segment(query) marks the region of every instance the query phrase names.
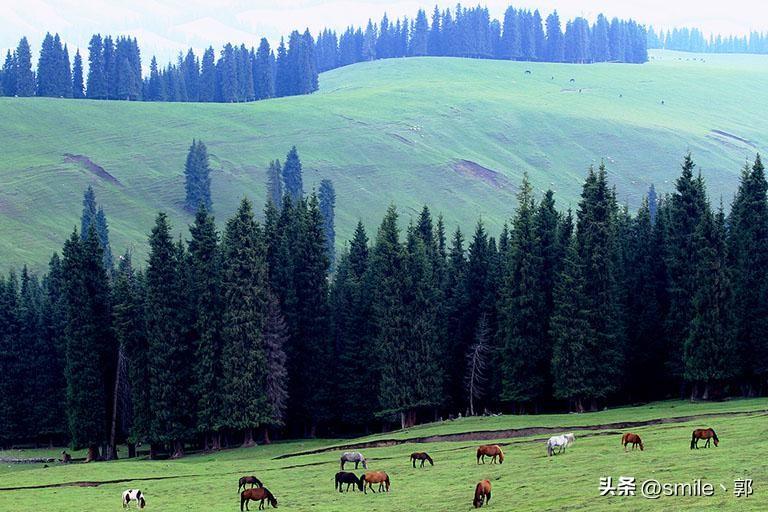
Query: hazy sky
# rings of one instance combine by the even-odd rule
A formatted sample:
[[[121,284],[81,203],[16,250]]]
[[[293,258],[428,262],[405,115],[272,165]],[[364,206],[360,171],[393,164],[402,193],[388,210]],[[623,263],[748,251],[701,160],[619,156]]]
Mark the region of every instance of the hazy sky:
[[[265,36],[273,41],[292,29],[309,27],[313,33],[325,26],[341,29],[350,24],[359,25],[366,23],[369,17],[378,20],[385,11],[392,18],[407,15],[412,17],[421,6],[430,13],[436,2],[442,8],[455,6],[455,1],[413,0],[176,0],[0,0],[3,14],[0,24],[0,50],[14,47],[21,36],[27,35],[36,56],[45,31],[59,32],[71,48],[79,47],[84,54],[91,33],[131,34],[138,37],[144,57],[155,53],[161,61],[166,61],[180,50],[190,47],[200,49],[210,44],[218,46],[227,41],[256,45],[260,37]],[[538,8],[544,16],[556,8],[563,19],[581,15],[591,19],[601,11],[609,17],[631,17],[642,23],[658,27],[697,26],[707,33],[742,34],[751,30],[768,31],[768,0],[526,0],[522,1],[498,0],[477,1],[471,0],[464,5],[487,4],[493,17],[501,18],[505,7],[511,3],[517,7]]]

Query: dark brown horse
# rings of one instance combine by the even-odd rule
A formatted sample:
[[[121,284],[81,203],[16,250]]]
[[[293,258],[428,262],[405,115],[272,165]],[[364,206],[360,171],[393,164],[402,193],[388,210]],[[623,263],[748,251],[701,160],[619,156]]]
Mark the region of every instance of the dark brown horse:
[[[263,483],[255,476],[244,476],[239,479],[238,493],[242,489],[240,488],[244,489],[247,484],[251,484],[252,489],[254,486],[263,487]]]
[[[485,461],[485,456],[491,456],[491,463],[496,463],[498,457],[498,462],[499,464],[503,463],[504,459],[504,455],[502,450],[499,445],[483,445],[477,448],[477,463],[480,464],[481,460],[484,465]]]
[[[245,505],[245,510],[249,510],[248,504],[251,500],[260,502],[259,510],[263,510],[265,507],[265,499],[274,508],[278,507],[277,499],[274,496],[266,487],[257,487],[244,490],[241,494],[241,503],[240,508],[241,512],[244,510],[243,507]]]
[[[489,480],[483,480],[476,485],[473,503],[474,508],[478,508],[482,507],[484,503],[486,504],[490,502],[491,496],[491,484]]]
[[[348,492],[351,485],[354,485],[353,490],[356,486],[359,490],[363,490],[363,483],[354,473],[341,471],[336,473],[335,478],[335,487],[341,494],[343,484],[347,483],[346,491]]]
[[[718,437],[713,428],[709,428],[705,429],[695,429],[692,434],[692,437],[690,447],[691,449],[698,448],[698,439],[706,439],[705,448],[709,447],[711,440],[714,440],[715,447],[717,447],[719,443]]]
[[[433,467],[434,465],[433,459],[425,452],[416,452],[409,455],[415,469],[416,465],[416,461],[421,460],[420,467],[424,467],[425,461],[429,462]]]
[[[632,433],[625,433],[622,437],[621,442],[625,449],[625,453],[627,450],[627,445],[632,443],[632,447],[633,451],[638,445],[641,451],[645,450],[644,449],[643,443],[639,435]]]
[[[390,479],[386,472],[380,471],[370,471],[361,475],[360,479],[362,482],[364,493],[367,493],[368,487],[372,492],[376,492],[373,488],[373,484],[378,483],[380,493],[385,488],[388,493],[390,489]]]

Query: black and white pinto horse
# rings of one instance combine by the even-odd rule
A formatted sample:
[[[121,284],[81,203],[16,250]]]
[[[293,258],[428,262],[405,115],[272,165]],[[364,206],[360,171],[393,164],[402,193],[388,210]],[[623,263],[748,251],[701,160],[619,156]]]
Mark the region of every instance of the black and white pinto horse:
[[[131,501],[136,501],[137,508],[142,509],[145,507],[146,503],[144,495],[141,490],[135,489],[130,489],[122,492],[122,500],[123,508],[127,508]]]
[[[364,469],[367,469],[367,461],[363,455],[359,452],[345,452],[340,458],[340,467],[343,471],[345,463],[350,462],[355,462],[355,469],[358,469],[358,465],[362,463]]]

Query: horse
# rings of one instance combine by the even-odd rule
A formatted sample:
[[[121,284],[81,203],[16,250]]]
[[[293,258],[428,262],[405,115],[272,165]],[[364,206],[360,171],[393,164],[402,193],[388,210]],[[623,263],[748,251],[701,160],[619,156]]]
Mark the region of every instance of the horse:
[[[66,464],[71,463],[72,461],[72,456],[64,450],[63,452],[62,450],[62,456],[61,463]]]
[[[378,483],[380,492],[386,488],[386,492],[389,492],[390,488],[390,479],[386,472],[380,471],[370,471],[361,475],[360,479],[362,483],[364,493],[368,494],[366,489],[370,488],[372,492],[376,492],[373,488],[373,484]]]
[[[532,74],[531,73],[531,71],[529,70],[525,70],[525,74],[528,75]]]
[[[575,436],[571,433],[558,436],[551,436],[547,442],[547,452],[548,456],[552,456],[555,452],[555,448],[559,449],[557,453],[565,452],[566,448],[575,441]]]
[[[483,480],[476,485],[473,503],[474,508],[478,508],[482,507],[484,503],[489,503],[491,498],[491,484],[489,480]]]
[[[434,465],[433,459],[425,452],[416,452],[411,454],[410,458],[413,464],[414,469],[416,466],[416,461],[421,460],[420,467],[424,467],[425,461],[428,461],[433,467]]]
[[[477,463],[480,464],[481,458],[484,465],[485,461],[485,456],[490,456],[492,464],[497,462],[497,456],[499,464],[503,463],[504,459],[504,455],[502,450],[499,445],[483,445],[477,448]]]
[[[342,485],[346,483],[347,485],[346,491],[348,492],[351,484],[355,486],[360,489],[358,490],[363,490],[363,481],[358,478],[354,473],[341,471],[336,473],[335,478],[335,487],[341,494],[342,490]],[[353,489],[354,492],[354,486]]]
[[[126,509],[131,501],[136,501],[137,508],[142,509],[146,506],[146,501],[144,495],[141,490],[137,489],[128,489],[122,493],[122,500],[123,508]]]
[[[240,488],[244,489],[248,483],[252,485],[252,489],[255,485],[259,487],[263,487],[263,483],[255,476],[244,476],[239,479],[238,493],[242,489]]]
[[[715,447],[717,447],[719,443],[718,437],[713,428],[709,428],[705,429],[695,429],[692,434],[690,448],[693,449],[695,448],[698,449],[698,439],[706,439],[705,448],[708,448],[711,440],[714,440]]]
[[[243,511],[244,504],[247,512],[249,509],[248,505],[250,500],[256,501],[260,501],[259,510],[263,510],[265,507],[265,499],[274,508],[278,507],[277,499],[274,496],[267,488],[263,487],[245,489],[241,494],[241,499],[240,510]]]
[[[638,445],[641,451],[645,450],[644,449],[643,443],[639,435],[632,433],[626,433],[622,436],[621,441],[622,445],[623,445],[626,453],[627,449],[627,445],[631,443],[633,451]]]
[[[343,470],[346,462],[355,462],[355,469],[358,469],[358,464],[362,463],[364,469],[367,469],[367,461],[365,457],[359,452],[344,452],[340,458],[340,469]]]

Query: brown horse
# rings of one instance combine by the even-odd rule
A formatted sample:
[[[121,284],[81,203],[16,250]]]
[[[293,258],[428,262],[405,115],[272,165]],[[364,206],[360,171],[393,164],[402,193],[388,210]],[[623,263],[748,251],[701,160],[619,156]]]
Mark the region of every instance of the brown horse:
[[[709,447],[711,440],[714,440],[715,447],[717,447],[719,443],[718,437],[713,428],[709,428],[705,429],[695,429],[692,434],[690,449],[698,448],[698,439],[706,439],[705,448]]]
[[[249,510],[248,504],[250,500],[256,501],[260,501],[259,510],[263,510],[265,507],[265,499],[274,508],[278,507],[277,499],[274,496],[266,487],[257,487],[255,488],[251,488],[244,490],[241,494],[241,501],[240,510],[243,511],[243,505],[245,505],[245,510]]]
[[[483,445],[477,448],[477,463],[480,464],[481,460],[484,465],[485,461],[485,456],[491,456],[491,463],[496,463],[498,457],[498,462],[499,464],[503,463],[504,459],[504,455],[502,450],[499,445]]]
[[[244,489],[247,484],[251,484],[252,488],[255,486],[263,487],[263,483],[255,476],[244,476],[239,479],[238,493],[242,489],[240,488]]]
[[[478,508],[482,507],[484,503],[489,503],[491,498],[491,484],[489,480],[483,480],[476,485],[473,503],[474,508]]]
[[[433,459],[425,452],[416,452],[411,454],[410,458],[413,464],[414,469],[416,466],[416,461],[421,460],[420,467],[424,467],[425,461],[429,462],[433,467],[434,465]]]
[[[627,445],[631,443],[633,451],[638,445],[642,452],[644,449],[643,443],[639,435],[632,433],[625,433],[622,437],[621,442],[625,449],[625,453],[627,450]]]
[[[376,492],[373,488],[373,484],[378,483],[380,492],[385,489],[388,493],[390,489],[390,479],[386,472],[380,471],[370,471],[361,475],[360,479],[363,485],[364,493],[367,493],[367,489],[370,488],[372,492]]]

